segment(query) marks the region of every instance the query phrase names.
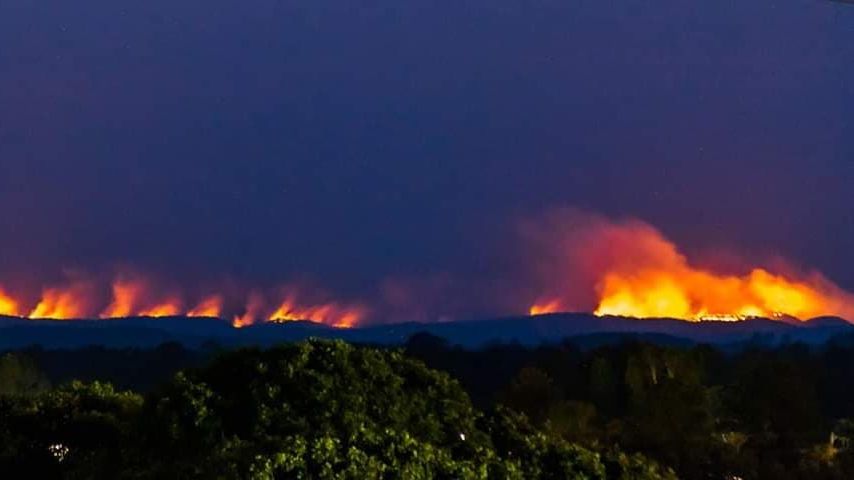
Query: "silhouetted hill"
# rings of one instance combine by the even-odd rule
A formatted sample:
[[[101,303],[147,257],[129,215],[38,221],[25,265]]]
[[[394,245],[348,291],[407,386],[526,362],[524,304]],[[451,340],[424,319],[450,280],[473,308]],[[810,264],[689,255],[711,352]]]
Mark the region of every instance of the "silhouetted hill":
[[[774,345],[782,343],[802,342],[812,344],[822,343],[836,335],[854,332],[854,326],[841,319],[826,317],[796,324],[766,319],[753,319],[737,322],[705,322],[695,323],[672,319],[640,319],[620,317],[599,317],[584,313],[562,313],[555,314],[437,323],[409,323],[381,325],[350,329],[339,329],[305,321],[281,323],[268,323],[236,329],[224,320],[212,318],[189,318],[183,317],[61,321],[49,320],[27,320],[11,317],[0,317],[0,349],[12,349],[35,345],[47,348],[76,348],[94,345],[116,348],[149,348],[168,342],[178,342],[190,348],[198,348],[207,343],[215,343],[227,347],[255,345],[264,346],[314,337],[343,339],[353,342],[393,345],[402,344],[417,332],[425,332],[446,339],[449,343],[471,348],[476,348],[495,343],[517,343],[523,345],[534,345],[559,341],[571,337],[608,338],[607,334],[632,334],[674,342],[724,344],[750,344]]]

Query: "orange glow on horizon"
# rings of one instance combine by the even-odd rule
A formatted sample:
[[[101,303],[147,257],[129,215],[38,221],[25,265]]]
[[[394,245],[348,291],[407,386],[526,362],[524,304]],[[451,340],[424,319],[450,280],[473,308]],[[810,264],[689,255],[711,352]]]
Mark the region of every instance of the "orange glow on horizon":
[[[599,286],[600,302],[594,314],[601,315],[631,316],[640,318],[665,317],[692,320],[725,320],[729,318],[743,319],[753,317],[775,318],[785,315],[804,320],[824,315],[848,315],[852,305],[850,296],[837,292],[822,291],[822,287],[772,274],[758,267],[745,276],[724,276],[685,267],[682,271],[647,270],[635,273],[613,272],[607,273]]]
[[[202,298],[193,308],[185,309],[182,296],[177,293],[162,295],[152,293],[155,289],[150,288],[151,282],[144,278],[126,276],[111,282],[110,287],[111,294],[107,307],[97,308],[107,302],[105,289],[99,288],[95,282],[78,280],[63,286],[45,288],[35,306],[28,310],[21,310],[21,302],[0,286],[0,315],[15,316],[33,319],[54,319],[58,320],[91,318],[99,311],[98,317],[104,319],[139,317],[167,317],[176,316],[221,318],[225,312],[226,297],[221,294],[212,294]],[[364,317],[367,310],[361,306],[340,304],[336,302],[308,305],[298,302],[293,294],[287,294],[277,309],[272,306],[258,290],[248,293],[245,311],[233,317],[232,326],[239,328],[263,322],[281,323],[291,321],[304,320],[341,328],[349,328],[357,325]],[[22,315],[22,311],[30,312]]]
[[[263,296],[257,292],[252,292],[249,295],[245,311],[242,315],[236,315],[231,324],[236,328],[241,328],[252,325],[258,321],[265,304]]]
[[[806,275],[776,274],[759,267],[750,268],[746,274],[721,274],[692,266],[675,245],[654,228],[639,221],[611,222],[597,217],[580,228],[547,237],[565,251],[563,258],[567,258],[565,277],[573,280],[560,285],[577,286],[580,282],[574,279],[581,278],[593,284],[596,305],[594,311],[597,316],[609,315],[642,318],[673,318],[695,321],[709,320],[724,321],[742,320],[753,317],[776,318],[787,316],[803,320],[828,315],[854,319],[854,295],[843,290],[818,273]],[[563,301],[559,295],[550,294],[530,308],[531,315],[561,311],[584,310],[570,301]]]
[[[528,313],[532,316],[556,313],[562,311],[560,299],[551,299],[549,300],[543,300],[538,302],[531,306]]]
[[[307,307],[300,307],[294,304],[292,300],[286,300],[268,319],[268,321],[275,322],[281,322],[306,320],[329,325],[340,328],[351,328],[357,324],[363,315],[363,312],[357,308],[348,308],[340,307],[334,304],[329,304]]]
[[[218,318],[221,316],[223,307],[223,298],[219,295],[213,295],[204,299],[194,308],[187,313],[187,316],[192,317],[199,317]]]
[[[181,301],[178,299],[172,298],[174,299],[168,299],[162,303],[156,305],[141,311],[138,315],[144,317],[167,317],[180,315],[182,312]]]
[[[128,317],[134,314],[139,297],[143,294],[144,288],[140,283],[127,280],[117,280],[111,285],[113,296],[112,302],[100,315],[101,318],[121,318]]]
[[[20,315],[19,305],[17,301],[12,297],[5,292],[1,286],[0,288],[0,315],[12,316],[16,316]]]
[[[233,318],[232,325],[237,328],[241,328],[262,322],[283,323],[293,321],[309,321],[339,328],[351,328],[360,323],[365,316],[366,310],[360,306],[341,306],[336,303],[327,303],[307,306],[297,302],[296,297],[292,294],[287,294],[275,310],[268,308],[264,296],[257,292],[252,292],[249,297],[244,313]]]
[[[61,288],[50,288],[43,291],[42,297],[40,301],[27,317],[34,319],[50,319],[63,320],[81,318],[86,316],[85,308],[81,303],[81,296],[76,294],[72,288],[67,289]]]

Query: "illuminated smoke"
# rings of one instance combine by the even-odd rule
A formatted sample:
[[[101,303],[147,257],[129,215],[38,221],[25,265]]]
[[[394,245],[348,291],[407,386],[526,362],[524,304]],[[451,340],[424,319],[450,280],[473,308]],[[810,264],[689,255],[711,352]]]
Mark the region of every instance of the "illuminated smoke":
[[[204,299],[195,307],[188,312],[187,311],[187,316],[192,317],[202,317],[217,318],[222,315],[224,301],[222,295],[212,295]]]
[[[476,312],[471,317],[524,311],[534,315],[565,311],[581,311],[642,318],[667,317],[691,320],[739,320],[754,316],[811,318],[828,314],[854,319],[854,297],[817,272],[798,274],[796,269],[757,265],[739,269],[717,269],[718,265],[700,268],[653,226],[638,220],[612,220],[596,215],[567,210],[528,220],[523,225],[524,243],[501,258],[521,259],[525,267],[509,272],[496,267],[483,277],[460,278],[446,272],[418,277],[390,277],[378,285],[376,301],[370,303],[343,301],[302,283],[273,289],[254,288],[223,282],[227,289],[205,284],[202,291],[184,290],[130,268],[116,269],[109,277],[68,274],[66,283],[51,284],[39,291],[40,296],[18,297],[0,287],[0,315],[58,319],[180,316],[226,318],[237,328],[261,323],[306,320],[342,328],[363,325],[369,320],[441,321],[460,317],[459,312]]]
[[[235,328],[240,328],[252,325],[259,321],[262,317],[265,306],[264,296],[257,292],[251,292],[244,313],[238,316],[235,316],[232,323]]]
[[[135,273],[124,273],[112,282],[111,288],[112,292],[112,303],[100,314],[101,318],[120,318],[132,316],[157,317],[175,316],[184,313],[183,304],[180,294],[173,292],[162,295],[158,295],[152,285],[153,281]]]
[[[179,315],[183,312],[181,299],[176,298],[171,298],[147,308],[139,312],[138,316],[153,317],[166,317]]]
[[[529,308],[529,315],[539,315],[560,312],[563,308],[560,299],[552,299],[550,300],[542,300],[536,303]]]
[[[342,328],[347,328],[355,326],[364,315],[364,310],[359,307],[349,307],[341,306],[335,303],[328,303],[311,306],[300,306],[293,297],[287,297],[280,305],[277,310],[268,317],[268,320],[276,322],[302,320],[310,320]]]
[[[367,309],[359,305],[342,303],[334,301],[308,302],[298,301],[295,286],[279,288],[274,295],[260,290],[252,290],[242,296],[239,288],[230,287],[228,296],[222,293],[211,293],[198,299],[195,303],[186,302],[180,290],[169,288],[155,278],[124,268],[109,284],[97,280],[102,277],[75,274],[64,284],[51,286],[43,289],[37,302],[29,310],[21,307],[26,304],[0,287],[0,315],[19,316],[34,319],[82,319],[97,316],[104,319],[136,317],[167,317],[178,316],[220,318],[227,314],[226,305],[244,303],[246,307],[231,320],[234,327],[241,327],[266,322],[281,322],[303,320],[344,328],[354,327],[365,319]],[[268,303],[267,299],[284,299]]]
[[[724,274],[694,267],[675,245],[649,224],[636,220],[611,221],[598,216],[569,211],[547,217],[541,224],[526,223],[526,233],[542,257],[537,266],[539,273],[551,284],[531,309],[531,314],[573,310],[592,310],[598,315],[614,315],[644,318],[665,317],[693,320],[736,320],[752,317],[772,317],[788,316],[805,319],[826,315],[854,318],[854,297],[818,273],[799,275],[775,273],[758,266],[739,274]]]
[[[279,301],[273,309],[269,307],[263,295],[257,292],[251,292],[244,313],[233,318],[233,325],[239,328],[265,321],[279,323],[291,321],[306,320],[341,328],[347,328],[354,327],[362,321],[366,314],[366,308],[359,306],[344,306],[335,302],[315,303],[301,303],[297,301],[295,293],[286,293],[283,300]]]
[[[43,290],[40,300],[28,315],[29,318],[38,319],[56,319],[60,320],[84,318],[91,316],[93,312],[93,305],[97,296],[95,287],[91,282],[81,279],[72,279],[69,283],[59,286],[50,287]]]
[[[144,293],[145,286],[141,283],[125,279],[117,279],[111,286],[113,298],[112,303],[100,314],[101,318],[119,318],[131,316],[138,308],[137,304]]]

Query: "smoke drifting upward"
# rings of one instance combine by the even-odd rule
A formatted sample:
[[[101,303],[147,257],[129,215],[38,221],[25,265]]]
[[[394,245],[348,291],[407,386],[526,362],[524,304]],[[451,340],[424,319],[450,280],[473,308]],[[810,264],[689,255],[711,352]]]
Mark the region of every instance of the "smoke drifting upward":
[[[202,299],[198,305],[187,313],[187,316],[192,317],[207,317],[212,318],[221,317],[223,310],[223,298],[220,294],[215,294]]]
[[[40,300],[28,315],[30,318],[41,319],[47,318],[54,319],[65,319],[80,318],[90,313],[96,300],[96,286],[88,279],[78,273],[71,273],[69,281],[64,285],[48,287],[43,290]]]
[[[381,322],[420,321],[427,322],[523,313],[540,314],[564,311],[577,311],[644,318],[669,317],[690,320],[737,320],[756,316],[807,319],[828,314],[854,320],[854,297],[817,272],[803,273],[779,261],[771,265],[734,265],[729,261],[698,267],[655,227],[636,219],[612,220],[599,215],[565,209],[527,220],[521,226],[522,238],[496,254],[479,259],[470,274],[428,273],[418,276],[389,276],[377,284],[372,297],[346,300],[303,282],[268,288],[236,282],[204,283],[202,287],[185,288],[163,279],[174,278],[142,273],[137,269],[122,266],[102,275],[84,275],[77,271],[65,273],[65,281],[34,286],[30,296],[19,295],[20,289],[5,288],[19,285],[0,282],[0,315],[55,319],[180,316],[225,318],[237,328],[261,323],[307,320],[343,328]]]
[[[690,320],[735,320],[751,317],[776,317],[787,316],[803,319],[826,315],[854,318],[854,295],[843,290],[816,271],[801,275],[769,271],[761,266],[754,266],[741,272],[717,272],[693,266],[671,241],[649,224],[633,219],[615,221],[596,215],[570,210],[563,210],[523,225],[523,233],[534,254],[536,274],[542,292],[529,311],[534,314],[573,310],[593,311],[598,315],[615,315],[645,318],[668,317]]]
[[[192,317],[231,318],[234,326],[239,327],[267,321],[276,322],[307,320],[343,328],[355,326],[363,321],[368,312],[367,308],[356,304],[346,304],[330,301],[316,289],[306,292],[294,285],[272,289],[252,289],[230,286],[219,291],[214,290],[189,296],[180,288],[134,269],[124,268],[112,276],[88,275],[77,272],[66,274],[66,280],[42,289],[37,299],[31,301],[13,295],[0,284],[0,315],[19,316],[34,319],[48,319],[63,320],[92,318],[157,317],[184,316]]]
[[[234,317],[233,325],[238,328],[266,321],[278,323],[299,320],[309,320],[340,328],[349,328],[359,325],[367,315],[369,309],[357,304],[347,305],[332,301],[310,304],[300,303],[298,294],[296,292],[300,289],[293,287],[283,287],[277,296],[278,301],[272,301],[262,293],[255,291],[250,293],[246,308],[243,314]]]

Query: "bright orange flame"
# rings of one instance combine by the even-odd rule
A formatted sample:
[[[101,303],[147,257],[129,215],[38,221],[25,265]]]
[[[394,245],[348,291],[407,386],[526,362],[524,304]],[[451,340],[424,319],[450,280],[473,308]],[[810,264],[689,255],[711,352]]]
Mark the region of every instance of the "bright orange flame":
[[[554,313],[560,312],[562,308],[561,305],[561,301],[558,299],[551,299],[547,300],[542,300],[531,306],[529,310],[529,314],[533,316]]]
[[[252,325],[256,322],[261,315],[261,313],[265,306],[265,302],[263,296],[256,292],[252,292],[249,297],[244,315],[239,315],[234,317],[232,324],[235,328],[240,328]]]
[[[56,319],[60,320],[82,318],[87,315],[87,308],[88,294],[83,291],[86,287],[81,284],[72,284],[71,286],[65,287],[48,288],[44,290],[40,301],[29,315],[29,318],[38,319]]]
[[[191,309],[184,309],[184,300],[179,291],[157,288],[149,277],[128,270],[110,283],[111,296],[109,304],[104,308],[104,296],[95,280],[72,272],[72,281],[65,286],[45,288],[37,305],[24,317],[44,319],[57,319],[90,318],[97,311],[100,318],[155,317],[179,316],[221,318],[224,312],[227,297],[220,293],[213,293],[203,298]],[[250,291],[245,312],[233,318],[233,326],[239,328],[259,322],[276,321],[307,320],[343,328],[354,326],[363,318],[365,310],[359,306],[342,306],[333,302],[310,306],[296,303],[292,294],[275,311],[260,291]],[[21,302],[0,287],[0,315],[22,316]]]
[[[217,318],[221,316],[223,305],[223,298],[219,295],[213,295],[204,299],[194,308],[187,313],[187,316],[192,317],[202,317]]]
[[[725,276],[691,268],[686,265],[684,269],[670,270],[647,270],[639,272],[608,272],[599,287],[601,299],[595,313],[599,315],[614,315],[640,317],[666,317],[696,320],[722,320],[761,317],[771,318],[786,315],[801,319],[807,319],[824,315],[850,316],[853,303],[850,296],[823,282],[812,283],[784,278],[757,267],[746,276]]]
[[[0,315],[12,316],[16,316],[20,314],[19,306],[18,302],[4,291],[2,287],[0,287]]]
[[[179,315],[182,311],[181,303],[180,299],[174,298],[170,298],[163,302],[142,310],[138,315],[145,317],[166,317]]]
[[[854,297],[817,273],[797,278],[772,273],[762,268],[754,268],[744,275],[725,275],[693,267],[671,242],[651,226],[638,221],[612,222],[595,218],[579,229],[550,238],[564,250],[566,274],[573,278],[576,287],[579,278],[593,282],[597,301],[594,314],[649,318],[677,318],[695,321],[704,320],[739,320],[751,317],[775,318],[789,316],[804,320],[825,315],[835,315],[854,320]],[[549,300],[530,307],[532,314],[571,310],[572,302]]]
[[[182,300],[176,295],[171,295],[162,300],[153,301],[154,296],[151,292],[150,284],[145,278],[138,276],[125,276],[115,280],[112,284],[112,303],[100,314],[100,318],[123,318],[133,316],[156,317],[176,316],[182,313]]]
[[[279,322],[305,320],[326,324],[341,328],[351,328],[359,322],[364,313],[360,307],[342,307],[336,304],[331,303],[314,306],[304,307],[298,306],[292,297],[287,297],[273,314],[268,317],[268,321]]]
[[[117,280],[112,284],[113,300],[111,304],[101,313],[100,318],[121,318],[128,317],[134,314],[140,297],[144,294],[145,288],[141,283],[125,279],[121,280]]]

